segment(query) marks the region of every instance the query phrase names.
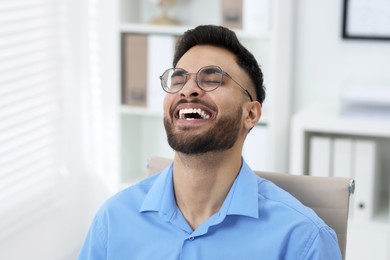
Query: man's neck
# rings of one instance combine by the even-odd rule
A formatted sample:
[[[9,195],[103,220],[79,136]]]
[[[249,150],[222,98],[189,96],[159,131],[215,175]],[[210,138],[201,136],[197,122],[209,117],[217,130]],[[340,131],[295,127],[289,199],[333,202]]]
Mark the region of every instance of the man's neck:
[[[219,211],[241,167],[241,154],[235,155],[231,152],[213,152],[200,155],[188,155],[177,153],[175,157],[173,173],[174,188],[177,205],[191,227],[195,229],[199,226],[211,216]]]

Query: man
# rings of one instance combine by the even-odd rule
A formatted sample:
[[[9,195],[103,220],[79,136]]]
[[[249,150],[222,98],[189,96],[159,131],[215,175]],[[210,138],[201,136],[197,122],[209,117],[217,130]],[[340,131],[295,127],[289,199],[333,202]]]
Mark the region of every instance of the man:
[[[167,169],[119,193],[105,203],[96,216],[86,240],[79,259],[213,259],[333,259],[341,259],[336,234],[312,210],[304,206],[289,194],[272,183],[255,175],[242,158],[241,153],[246,136],[261,117],[261,105],[265,96],[262,73],[254,57],[241,45],[232,31],[220,26],[200,26],[186,32],[178,42],[173,63],[173,69],[166,70],[161,77],[162,88],[167,92],[164,102],[164,122],[169,144],[175,151],[174,161]]]

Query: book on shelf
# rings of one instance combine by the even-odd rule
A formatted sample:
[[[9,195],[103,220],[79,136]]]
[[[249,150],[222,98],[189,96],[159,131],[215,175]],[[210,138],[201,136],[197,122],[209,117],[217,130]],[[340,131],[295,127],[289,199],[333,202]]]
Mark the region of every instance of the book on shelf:
[[[165,94],[161,86],[159,76],[162,75],[165,70],[172,67],[172,60],[174,55],[175,41],[176,41],[175,37],[171,35],[152,34],[148,36],[148,45],[147,68],[147,106],[149,110],[158,111],[162,110],[162,105]]]
[[[251,33],[258,33],[260,32],[265,33],[269,31],[270,6],[269,0],[244,0],[243,7],[243,31]]]
[[[355,140],[353,156],[354,160],[353,168],[355,181],[356,181],[356,189],[354,195],[353,205],[354,219],[360,221],[367,221],[372,220],[377,207],[379,191],[376,181],[378,181],[378,151],[376,142],[372,140],[359,140]]]
[[[147,103],[147,86],[146,88],[147,80],[147,46],[148,40],[147,35],[141,34],[124,34],[122,44],[123,61],[122,68],[122,103],[131,106],[137,106],[146,107]]]
[[[134,107],[143,107],[154,111],[162,109],[162,105],[165,94],[161,87],[159,76],[167,69],[172,67],[172,59],[173,59],[176,37],[172,35],[154,34],[147,34],[127,33],[123,35],[123,58],[122,81],[122,104]]]
[[[336,177],[353,177],[352,169],[353,159],[352,155],[354,147],[353,146],[354,142],[352,138],[343,137],[333,138],[333,148],[332,157],[333,155],[332,164],[332,175]]]
[[[323,176],[346,177],[355,179],[356,185],[356,189],[354,194],[350,199],[350,216],[359,221],[371,221],[377,210],[380,199],[380,189],[378,181],[379,165],[379,153],[377,141],[353,137],[337,137],[329,135],[330,136],[311,136],[309,147],[309,175],[316,176]]]
[[[354,160],[353,156],[354,148],[354,139],[347,137],[333,137],[332,166],[332,175],[335,177],[342,177],[355,178],[353,168]],[[354,204],[354,196],[351,196],[350,199],[349,216],[353,218]]]
[[[222,0],[221,3],[221,19],[222,19],[221,23],[222,25],[232,29],[242,29],[243,25],[242,26],[243,18],[243,1],[245,0]]]
[[[332,142],[331,137],[327,136],[311,136],[310,140],[309,155],[309,175],[316,176],[331,176],[331,148]]]

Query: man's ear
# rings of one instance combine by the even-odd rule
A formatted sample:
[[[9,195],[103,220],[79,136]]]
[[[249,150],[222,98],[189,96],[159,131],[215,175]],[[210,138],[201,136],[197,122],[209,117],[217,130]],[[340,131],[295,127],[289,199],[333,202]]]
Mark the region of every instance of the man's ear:
[[[245,125],[246,129],[250,130],[251,129],[257,124],[260,119],[262,112],[262,105],[257,101],[253,101],[246,104],[246,112]]]

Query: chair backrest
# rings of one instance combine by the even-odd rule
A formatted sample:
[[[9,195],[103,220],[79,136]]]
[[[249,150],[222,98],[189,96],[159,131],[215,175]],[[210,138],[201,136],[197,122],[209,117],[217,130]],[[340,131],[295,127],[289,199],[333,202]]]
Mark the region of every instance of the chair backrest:
[[[321,218],[336,232],[340,249],[342,254],[343,259],[345,259],[348,221],[350,195],[354,190],[354,180],[349,178],[337,177],[322,177],[302,175],[296,175],[256,171],[254,172],[262,177],[271,181],[291,194],[299,200],[305,205],[313,209],[317,214]],[[148,160],[148,174],[151,175],[162,170],[168,166],[173,160],[160,157],[153,157]]]

